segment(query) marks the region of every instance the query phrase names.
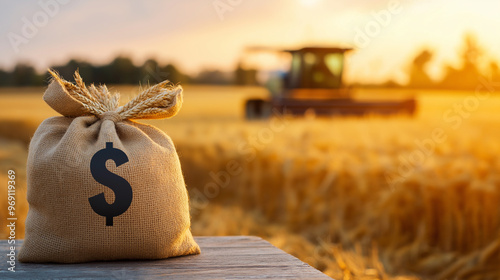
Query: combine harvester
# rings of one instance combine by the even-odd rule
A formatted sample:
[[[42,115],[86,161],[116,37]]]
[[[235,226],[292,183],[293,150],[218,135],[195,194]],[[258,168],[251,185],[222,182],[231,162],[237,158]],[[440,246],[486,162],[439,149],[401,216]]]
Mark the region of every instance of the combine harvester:
[[[282,78],[280,90],[273,92],[270,98],[262,99],[250,99],[245,102],[245,115],[247,119],[259,119],[271,117],[272,112],[278,112],[282,114],[301,115],[312,113],[319,116],[344,115],[380,115],[403,114],[413,116],[416,109],[416,101],[413,97],[400,100],[363,100],[353,98],[351,90],[343,86],[342,79],[345,53],[352,49],[328,47],[307,47],[296,50],[288,50],[272,51],[290,53],[292,58],[290,69]],[[269,49],[261,48],[254,48],[250,51],[269,51]]]

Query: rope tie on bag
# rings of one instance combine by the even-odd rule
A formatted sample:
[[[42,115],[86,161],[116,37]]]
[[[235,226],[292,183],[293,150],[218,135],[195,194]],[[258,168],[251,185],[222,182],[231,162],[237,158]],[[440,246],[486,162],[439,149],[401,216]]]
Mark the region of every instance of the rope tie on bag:
[[[103,121],[106,120],[110,120],[116,123],[123,120],[120,114],[116,112],[112,111],[108,111],[99,116]]]
[[[85,115],[94,115],[103,120],[110,120],[116,123],[117,122],[130,119],[155,119],[168,118],[174,116],[180,109],[182,105],[182,87],[179,85],[174,85],[167,81],[162,82],[146,89],[123,106],[118,106],[120,95],[119,93],[110,93],[105,85],[96,86],[94,85],[86,86],[78,72],[75,72],[75,84],[62,79],[56,72],[49,70],[53,78],[52,82],[44,95],[44,100],[54,109],[65,116],[74,117]]]

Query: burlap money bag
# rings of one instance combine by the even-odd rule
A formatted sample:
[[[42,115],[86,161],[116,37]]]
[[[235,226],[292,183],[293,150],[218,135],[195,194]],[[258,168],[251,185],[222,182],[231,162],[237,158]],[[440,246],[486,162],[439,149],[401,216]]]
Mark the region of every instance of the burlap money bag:
[[[191,234],[188,197],[177,153],[171,140],[165,133],[151,126],[135,122],[130,119],[159,119],[175,116],[182,104],[182,88],[163,82],[144,91],[125,105],[118,108],[118,94],[112,96],[105,86],[93,86],[86,87],[79,75],[75,74],[76,85],[64,80],[52,72],[54,77],[43,97],[46,103],[63,116],[46,119],[38,128],[31,140],[27,165],[27,175],[29,211],[26,221],[25,241],[19,254],[20,262],[49,262],[72,263],[105,260],[134,259],[157,259],[201,253]],[[101,163],[106,165],[91,168],[91,159],[101,150]],[[99,183],[91,172],[106,171],[105,182]],[[89,199],[96,196],[94,206],[108,212],[110,217],[97,214]],[[127,196],[132,199],[125,211],[117,216],[115,210],[127,203]],[[131,192],[124,186],[128,182]],[[116,153],[121,154],[121,160],[116,157]]]

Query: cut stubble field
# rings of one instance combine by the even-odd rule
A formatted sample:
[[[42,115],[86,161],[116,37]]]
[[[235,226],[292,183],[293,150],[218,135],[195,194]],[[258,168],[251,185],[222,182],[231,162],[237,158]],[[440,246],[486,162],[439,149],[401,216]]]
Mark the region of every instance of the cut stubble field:
[[[248,122],[243,119],[243,102],[246,97],[265,96],[265,90],[257,88],[186,86],[183,110],[172,119],[145,121],[167,132],[176,144],[191,199],[194,235],[222,235],[245,234],[262,236],[279,247],[337,279],[497,279],[500,275],[498,264],[500,260],[500,155],[500,93],[446,92],[434,91],[416,92],[420,112],[413,118],[403,116],[381,117],[292,118],[278,115],[269,120]],[[43,119],[57,115],[41,99],[44,88],[0,89],[0,153],[3,183],[9,168],[14,168],[19,175],[18,200],[25,194],[25,174],[26,146],[32,133]],[[115,87],[126,99],[139,91],[136,87]],[[360,98],[367,98],[381,90],[359,90]],[[5,221],[6,195],[2,195],[0,215]],[[20,202],[19,216],[22,221],[27,211],[26,202]],[[383,90],[386,95],[399,95],[399,90]]]

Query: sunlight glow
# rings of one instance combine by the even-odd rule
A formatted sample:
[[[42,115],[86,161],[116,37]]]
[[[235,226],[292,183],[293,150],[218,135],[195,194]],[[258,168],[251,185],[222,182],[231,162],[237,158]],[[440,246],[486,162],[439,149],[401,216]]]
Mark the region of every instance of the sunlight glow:
[[[299,0],[301,4],[305,6],[310,7],[317,5],[320,1],[321,0]]]

